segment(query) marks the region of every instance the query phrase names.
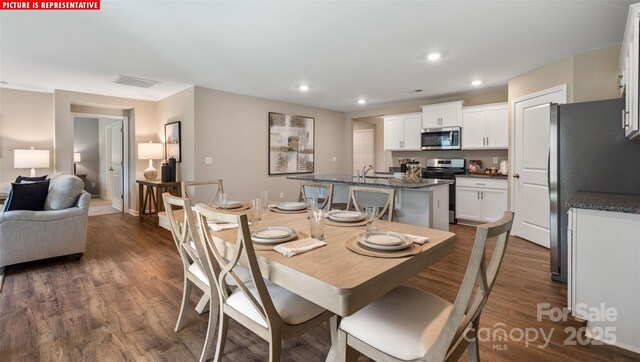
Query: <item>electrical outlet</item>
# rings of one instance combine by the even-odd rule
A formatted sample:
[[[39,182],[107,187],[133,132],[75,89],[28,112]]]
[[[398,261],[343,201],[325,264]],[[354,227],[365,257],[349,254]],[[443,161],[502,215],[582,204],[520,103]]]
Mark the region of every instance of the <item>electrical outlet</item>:
[[[493,157],[493,164],[498,164],[498,157]]]
[[[96,187],[96,183],[91,183],[91,187],[95,188]]]
[[[282,192],[281,191],[279,195],[280,199],[284,199],[284,193]]]
[[[212,157],[205,157],[205,165],[211,165],[212,163]]]

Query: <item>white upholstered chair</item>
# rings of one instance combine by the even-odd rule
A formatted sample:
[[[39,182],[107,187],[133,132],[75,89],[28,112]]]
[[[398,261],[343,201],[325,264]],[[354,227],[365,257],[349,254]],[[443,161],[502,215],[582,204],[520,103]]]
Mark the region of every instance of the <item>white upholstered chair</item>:
[[[201,239],[206,248],[208,260],[206,264],[215,274],[220,306],[215,361],[220,361],[224,352],[225,342],[227,337],[228,317],[232,318],[264,339],[269,342],[269,361],[280,361],[282,339],[296,337],[303,334],[327,320],[332,316],[330,312],[291,292],[263,278],[258,263],[252,242],[246,215],[237,215],[221,213],[204,204],[197,204],[196,209]],[[203,231],[206,227],[207,219],[226,221],[232,223],[238,223],[239,227],[232,254],[228,261],[224,259],[211,234]],[[247,263],[251,278],[244,282],[233,269],[241,258]],[[231,277],[237,286],[233,291],[229,286],[228,281]]]
[[[195,230],[196,223],[194,214],[192,210],[192,205],[189,199],[174,196],[168,193],[164,193],[163,197],[165,208],[171,227],[173,238],[183,263],[184,277],[183,296],[177,322],[175,328],[176,333],[180,330],[184,321],[185,312],[190,297],[192,286],[195,285],[211,300],[211,296],[216,296],[215,284],[210,282],[214,277],[208,268],[203,267],[203,263],[205,251],[199,239],[199,235]],[[214,333],[213,328],[216,322],[216,313],[210,312],[207,331],[204,346],[199,360],[204,362],[207,358],[213,341]],[[176,212],[181,208],[182,212],[182,218],[183,222],[179,222],[176,217]]]
[[[332,205],[333,189],[333,184],[329,183],[314,183],[306,182],[301,184],[300,192],[299,197],[299,201],[306,202],[309,197],[318,197],[318,208],[326,210],[331,210]]]
[[[395,190],[391,188],[382,188],[359,186],[351,186],[349,190],[349,195],[346,210],[351,210],[352,208],[360,212],[364,212],[365,206],[379,206],[379,211],[377,217],[382,219],[386,214],[388,221],[392,221],[394,209],[395,197]],[[358,202],[358,196],[360,193],[369,194],[381,194],[386,195],[386,200],[383,205],[364,205]]]
[[[339,360],[346,360],[347,345],[377,361],[456,361],[467,348],[470,361],[479,361],[477,334],[481,312],[495,283],[498,272],[505,253],[513,220],[513,212],[505,212],[502,218],[495,222],[478,226],[475,240],[468,266],[456,299],[453,304],[431,293],[406,286],[399,287],[357,312],[341,321],[338,333],[338,346]],[[496,237],[496,244],[487,266],[485,260],[487,239]],[[476,280],[479,286],[473,295]]]

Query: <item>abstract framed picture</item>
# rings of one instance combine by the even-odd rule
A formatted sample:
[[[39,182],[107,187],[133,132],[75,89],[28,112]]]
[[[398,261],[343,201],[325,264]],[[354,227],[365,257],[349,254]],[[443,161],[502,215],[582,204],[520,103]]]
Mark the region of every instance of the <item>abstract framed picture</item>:
[[[312,173],[314,172],[314,135],[315,119],[311,117],[269,112],[269,138],[268,142],[269,152],[269,175]]]
[[[165,124],[165,152],[167,161],[170,157],[174,157],[177,162],[181,162],[181,126],[180,121],[176,121],[169,123]]]

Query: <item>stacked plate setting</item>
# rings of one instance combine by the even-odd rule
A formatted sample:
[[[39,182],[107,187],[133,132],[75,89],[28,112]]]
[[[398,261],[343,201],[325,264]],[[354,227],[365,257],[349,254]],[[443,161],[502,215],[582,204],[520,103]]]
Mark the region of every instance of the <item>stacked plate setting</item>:
[[[413,242],[403,234],[390,231],[369,231],[359,235],[357,241],[360,246],[370,249],[384,251],[393,251],[402,250],[411,247]]]
[[[219,209],[234,209],[239,208],[243,206],[243,203],[240,201],[227,201],[224,205],[216,204],[214,206]]]
[[[255,230],[253,233],[252,231],[251,237],[254,242],[264,244],[277,244],[281,243],[295,239],[298,235],[298,231],[296,229],[285,227],[266,227]]]
[[[307,204],[302,202],[285,202],[278,204],[274,207],[276,208],[283,211],[299,211],[306,210],[307,208]]]
[[[335,210],[327,213],[326,216],[331,220],[336,222],[349,223],[353,223],[360,222],[366,220],[367,215],[360,212],[352,211],[345,211]]]

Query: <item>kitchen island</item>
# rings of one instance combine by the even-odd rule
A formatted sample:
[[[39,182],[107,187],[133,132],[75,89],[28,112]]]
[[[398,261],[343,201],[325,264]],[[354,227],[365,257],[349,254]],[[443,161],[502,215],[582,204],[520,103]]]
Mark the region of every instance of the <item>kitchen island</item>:
[[[331,174],[313,175],[289,176],[287,179],[319,183],[333,183],[334,187],[332,203],[346,203],[348,198],[350,186],[360,186],[386,188],[396,189],[394,221],[409,224],[448,231],[449,219],[449,185],[454,181],[438,179],[423,179],[418,182],[411,182],[396,180],[389,177],[358,177],[347,175]],[[382,203],[378,195],[363,195],[359,196],[359,203],[378,205]]]

